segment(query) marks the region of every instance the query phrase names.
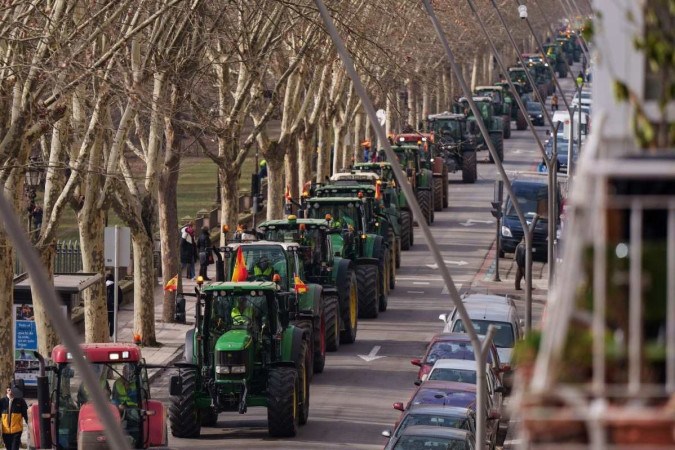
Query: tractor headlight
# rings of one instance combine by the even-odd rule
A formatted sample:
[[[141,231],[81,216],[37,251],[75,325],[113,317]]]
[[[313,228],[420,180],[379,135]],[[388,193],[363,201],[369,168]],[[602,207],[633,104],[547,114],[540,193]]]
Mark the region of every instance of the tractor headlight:
[[[242,374],[246,373],[246,366],[242,365],[240,366],[232,366],[231,369],[231,373],[234,374]]]
[[[513,237],[511,232],[510,228],[506,226],[502,226],[501,228],[501,232],[504,237]]]
[[[215,368],[217,374],[229,374],[230,372],[230,367],[228,366],[216,366],[216,370]]]

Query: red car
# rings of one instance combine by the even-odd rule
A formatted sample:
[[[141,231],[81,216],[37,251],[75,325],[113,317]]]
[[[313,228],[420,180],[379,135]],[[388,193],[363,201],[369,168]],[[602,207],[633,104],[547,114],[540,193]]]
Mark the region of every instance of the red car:
[[[417,378],[418,381],[424,381],[437,359],[454,359],[475,360],[474,354],[469,337],[466,333],[442,333],[434,336],[431,340],[427,348],[425,355],[421,359],[415,358],[411,360],[411,364],[419,367]],[[502,380],[502,373],[510,371],[510,366],[507,364],[501,364],[497,350],[493,343],[489,350],[487,363],[492,365],[496,375]]]

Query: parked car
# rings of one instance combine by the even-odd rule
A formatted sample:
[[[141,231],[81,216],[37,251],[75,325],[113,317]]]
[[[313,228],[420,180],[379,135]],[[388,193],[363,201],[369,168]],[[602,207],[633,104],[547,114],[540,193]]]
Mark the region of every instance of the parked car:
[[[567,173],[568,169],[568,153],[569,141],[565,139],[557,139],[557,163],[556,167],[558,172]],[[548,139],[544,144],[547,157],[550,158],[553,153],[553,139]],[[578,158],[579,152],[578,144],[575,139],[572,151],[573,162],[576,162]],[[543,160],[541,165],[544,165]]]
[[[415,405],[406,411],[399,421],[393,432],[389,430],[382,431],[382,435],[392,440],[398,438],[403,432],[407,428],[411,426],[434,426],[448,428],[453,428],[466,430],[475,435],[476,426],[475,419],[475,412],[469,408],[461,407],[426,405]]]
[[[450,381],[464,383],[477,384],[476,367],[476,362],[474,361],[447,359],[442,359],[436,361],[427,378],[428,381]],[[504,389],[500,380],[495,375],[493,371],[489,370],[489,366],[486,366],[486,378],[488,395],[492,396],[494,407],[501,411]]]
[[[461,430],[448,428],[421,426],[410,426],[398,438],[394,439],[386,446],[385,450],[406,450],[429,449],[468,450],[472,450],[476,449],[474,435],[465,430]]]
[[[475,357],[468,335],[464,333],[442,333],[434,336],[431,340],[423,357],[411,359],[411,363],[419,368],[416,381],[420,381],[424,380],[436,361],[440,359],[464,359],[474,361]],[[488,354],[488,362],[492,367],[495,373],[502,379],[502,372],[510,370],[510,366],[505,366],[501,361],[496,347],[493,343]]]
[[[527,112],[534,126],[544,126],[544,112],[541,103],[537,102],[528,102],[526,105]]]
[[[411,397],[407,405],[405,405],[401,402],[394,403],[393,408],[405,413],[416,405],[454,406],[458,407],[469,408],[475,411],[476,395],[476,386],[471,384],[454,382],[438,381],[426,381],[420,385]],[[491,396],[485,396],[485,402],[484,406],[486,413],[486,441],[490,443],[490,449],[496,445],[500,426],[499,421],[501,417],[501,412],[494,407]],[[398,423],[403,419],[404,415],[402,415]]]
[[[463,300],[466,309],[473,326],[478,334],[486,334],[490,325],[494,326],[496,330],[493,340],[498,352],[500,361],[510,362],[511,353],[516,341],[523,338],[522,321],[519,317],[514,303],[509,297],[479,294],[466,296]],[[455,307],[449,314],[442,314],[439,318],[445,322],[444,332],[462,332],[466,331]]]
[[[541,261],[548,261],[547,249],[548,229],[548,184],[546,179],[543,177],[539,179],[517,179],[512,182],[512,188],[519,204],[528,221],[528,226],[532,217],[536,214],[540,217],[533,232],[533,259]],[[511,197],[507,197],[504,208],[501,231],[501,243],[500,256],[504,256],[504,253],[513,253],[516,247],[523,237],[523,230],[515,211]],[[560,225],[560,213],[562,202],[562,197],[559,188],[556,188],[558,210],[556,214],[556,230]]]

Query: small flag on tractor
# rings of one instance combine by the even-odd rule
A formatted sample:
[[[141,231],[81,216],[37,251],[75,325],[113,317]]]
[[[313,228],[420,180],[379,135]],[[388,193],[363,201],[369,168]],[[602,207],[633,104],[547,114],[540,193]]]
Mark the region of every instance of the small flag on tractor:
[[[304,282],[300,279],[300,277],[294,274],[294,288],[296,292],[297,293],[302,294],[306,293],[308,288],[307,287]]]
[[[174,277],[167,281],[167,282],[164,288],[165,291],[169,291],[174,292],[177,290],[178,282],[178,275],[177,273]]]
[[[286,190],[284,196],[284,197],[287,203],[289,203],[291,202],[291,198],[290,185],[288,185],[286,186]]]
[[[241,282],[246,281],[248,277],[248,273],[246,267],[246,263],[243,256],[242,247],[240,246],[237,251],[236,261],[234,267],[231,281],[236,282]]]
[[[375,198],[376,200],[380,200],[382,199],[381,184],[381,180],[377,180],[376,185],[375,194]]]

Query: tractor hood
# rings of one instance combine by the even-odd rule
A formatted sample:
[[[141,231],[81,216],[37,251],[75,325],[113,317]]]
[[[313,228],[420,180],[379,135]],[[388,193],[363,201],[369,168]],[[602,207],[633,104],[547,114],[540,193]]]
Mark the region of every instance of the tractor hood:
[[[225,333],[217,340],[215,348],[216,351],[237,351],[246,349],[252,343],[252,338],[247,330],[239,329],[231,330]]]

